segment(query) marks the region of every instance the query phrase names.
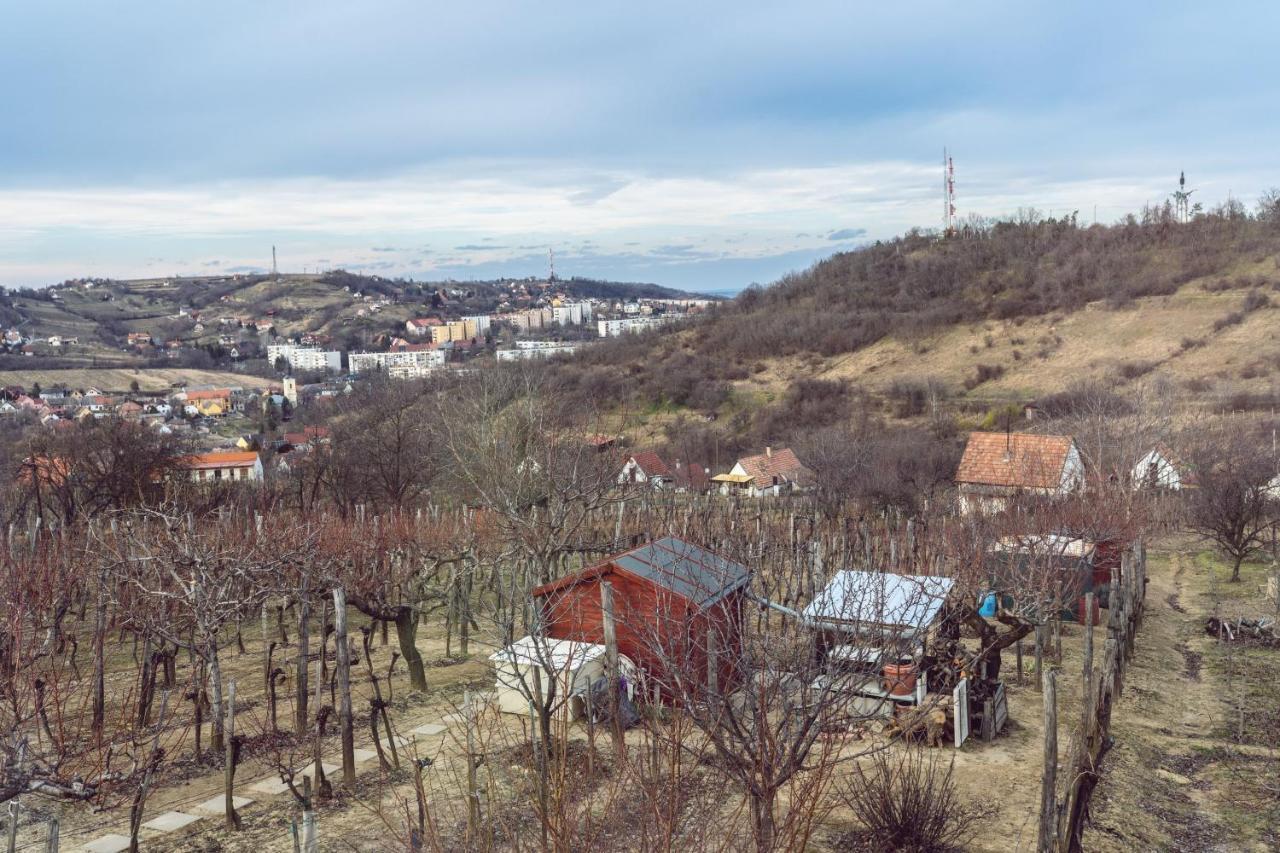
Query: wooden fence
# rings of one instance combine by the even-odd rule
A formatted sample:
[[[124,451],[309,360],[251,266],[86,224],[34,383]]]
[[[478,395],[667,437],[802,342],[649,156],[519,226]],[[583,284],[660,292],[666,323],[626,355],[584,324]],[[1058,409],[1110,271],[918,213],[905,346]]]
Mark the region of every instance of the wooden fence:
[[[1109,729],[1113,705],[1122,693],[1126,668],[1134,653],[1136,635],[1142,620],[1146,585],[1146,553],[1144,544],[1140,541],[1124,552],[1118,576],[1113,575],[1105,645],[1100,668],[1094,666],[1091,600],[1087,609],[1083,671],[1083,712],[1073,734],[1065,765],[1059,769],[1057,758],[1058,725],[1056,699],[1056,672],[1044,672],[1045,753],[1038,849],[1042,853],[1078,853],[1082,851],[1081,838],[1092,793],[1097,782],[1099,766],[1109,746]]]

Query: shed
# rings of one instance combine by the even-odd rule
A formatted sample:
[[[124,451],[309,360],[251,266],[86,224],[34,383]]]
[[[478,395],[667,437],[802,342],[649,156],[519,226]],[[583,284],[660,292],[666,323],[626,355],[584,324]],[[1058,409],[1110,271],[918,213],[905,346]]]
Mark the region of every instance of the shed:
[[[554,677],[556,684],[553,712],[567,712],[571,720],[581,717],[586,713],[586,697],[593,683],[605,676],[605,659],[606,649],[605,645],[542,637],[526,636],[488,656],[495,668],[497,707],[504,713],[526,715],[530,714],[530,697],[536,686],[547,696],[547,680]],[[619,669],[630,697],[633,692],[636,673],[635,665],[629,658],[619,655]]]
[[[824,633],[833,647],[861,638],[887,639],[914,646],[927,644],[929,631],[936,622],[954,586],[954,580],[948,577],[904,575],[892,573],[845,570],[838,572],[802,612],[804,619]]]
[[[672,686],[681,682],[687,691],[693,679],[710,681],[709,656],[714,653],[716,686],[723,688],[736,681],[736,662],[741,653],[741,624],[745,595],[750,582],[750,571],[744,566],[694,544],[668,536],[610,558],[598,564],[533,589],[546,634],[552,638],[592,644],[604,643],[604,618],[601,601],[601,584],[607,580],[613,588],[614,615],[619,653],[633,660],[647,683],[644,695],[670,697],[679,693]]]
[[[1083,597],[1088,591],[1098,590],[1100,604],[1110,576],[1110,569],[1115,563],[1115,542],[1108,540],[1100,556],[1098,543],[1068,534],[1050,533],[1039,535],[1008,536],[998,540],[990,549],[990,570],[994,587],[1011,595],[1016,600],[1033,598],[1040,595],[1052,595],[1062,607],[1064,616],[1082,619]]]

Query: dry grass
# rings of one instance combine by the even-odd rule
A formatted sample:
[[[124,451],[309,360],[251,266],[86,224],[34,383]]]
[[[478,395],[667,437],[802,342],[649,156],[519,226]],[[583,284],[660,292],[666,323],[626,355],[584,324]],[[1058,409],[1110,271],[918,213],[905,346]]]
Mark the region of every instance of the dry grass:
[[[781,393],[791,383],[802,377],[845,379],[876,389],[884,389],[895,381],[937,377],[959,394],[980,363],[998,365],[1006,370],[1000,378],[976,386],[968,395],[978,399],[993,397],[1028,398],[1060,390],[1075,379],[1114,379],[1123,363],[1150,362],[1156,366],[1150,375],[1162,374],[1180,380],[1203,377],[1220,386],[1222,392],[1269,390],[1280,371],[1280,341],[1274,334],[1280,310],[1271,306],[1246,315],[1242,323],[1214,331],[1215,320],[1239,308],[1246,290],[1206,292],[1196,280],[1172,295],[1139,299],[1127,307],[1114,309],[1099,303],[1059,316],[1032,317],[1021,322],[993,321],[957,326],[917,339],[888,338],[857,352],[832,358],[792,357],[766,360],[763,370],[735,384],[745,393]],[[1184,350],[1183,340],[1204,340],[1204,345]],[[1251,364],[1257,374],[1245,380],[1240,375]]]
[[[100,369],[87,368],[58,370],[14,370],[0,371],[0,385],[17,385],[28,387],[37,382],[46,390],[61,385],[71,389],[97,388],[105,392],[125,392],[130,390],[132,382],[137,381],[140,391],[165,391],[176,385],[238,386],[248,388],[266,388],[272,384],[271,380],[252,375],[214,371],[174,368]]]

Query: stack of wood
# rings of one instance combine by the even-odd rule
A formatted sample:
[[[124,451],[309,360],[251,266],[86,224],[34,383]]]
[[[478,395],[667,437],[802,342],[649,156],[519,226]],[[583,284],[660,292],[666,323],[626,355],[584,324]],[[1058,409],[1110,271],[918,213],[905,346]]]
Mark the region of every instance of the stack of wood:
[[[1268,618],[1256,619],[1239,618],[1232,620],[1226,620],[1215,617],[1209,617],[1204,625],[1206,633],[1221,640],[1234,641],[1249,641],[1271,646],[1280,645],[1280,632],[1277,628],[1276,620]]]

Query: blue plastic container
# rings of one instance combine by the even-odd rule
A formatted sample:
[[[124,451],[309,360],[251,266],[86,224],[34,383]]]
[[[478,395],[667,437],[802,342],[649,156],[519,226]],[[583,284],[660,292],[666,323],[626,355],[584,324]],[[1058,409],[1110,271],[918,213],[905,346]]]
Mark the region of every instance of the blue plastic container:
[[[979,614],[983,617],[988,618],[994,618],[997,613],[997,596],[995,592],[987,592],[981,599]]]

